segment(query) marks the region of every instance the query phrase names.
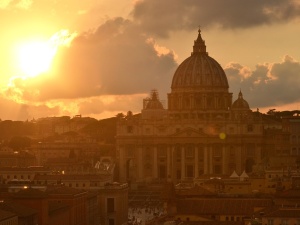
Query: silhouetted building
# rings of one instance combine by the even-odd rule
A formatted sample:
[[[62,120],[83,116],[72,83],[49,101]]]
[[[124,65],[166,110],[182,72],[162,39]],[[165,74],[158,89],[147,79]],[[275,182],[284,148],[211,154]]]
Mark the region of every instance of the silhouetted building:
[[[229,175],[234,171],[241,175],[244,170],[250,174],[256,165],[265,166],[264,149],[266,145],[265,130],[270,128],[281,129],[282,125],[280,120],[251,111],[248,103],[244,98],[241,90],[236,100],[232,101],[232,95],[229,91],[229,87],[226,75],[219,63],[208,55],[204,41],[199,30],[198,36],[194,43],[192,55],[181,63],[174,74],[171,86],[171,91],[168,95],[168,109],[164,109],[163,104],[159,99],[157,90],[152,91],[150,97],[144,100],[141,114],[133,115],[129,112],[127,116],[118,118],[117,127],[117,151],[119,166],[119,179],[123,182],[129,180],[135,182],[141,182],[157,180],[166,180],[168,177],[174,181],[188,181],[203,175],[220,175],[225,174]],[[280,148],[283,152],[289,141]]]

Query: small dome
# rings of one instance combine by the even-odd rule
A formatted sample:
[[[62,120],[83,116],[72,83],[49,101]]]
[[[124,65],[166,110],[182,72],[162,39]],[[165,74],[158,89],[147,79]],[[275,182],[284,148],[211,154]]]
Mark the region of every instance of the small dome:
[[[208,55],[206,51],[206,46],[204,41],[201,36],[201,32],[199,28],[197,40],[194,41],[193,51],[190,57],[189,57],[181,63],[175,72],[173,77],[171,89],[173,90],[190,88],[198,90],[201,89],[205,89],[209,87],[213,87],[215,89],[227,90],[229,87],[227,78],[225,72],[217,61]]]
[[[250,108],[248,103],[245,99],[244,101],[242,93],[240,90],[238,97],[238,99],[234,101],[232,105],[232,109],[245,109],[249,110]]]
[[[164,108],[160,100],[159,101],[158,92],[155,90],[154,89],[151,93],[151,97],[146,99],[145,100],[144,105],[144,109],[164,109]]]

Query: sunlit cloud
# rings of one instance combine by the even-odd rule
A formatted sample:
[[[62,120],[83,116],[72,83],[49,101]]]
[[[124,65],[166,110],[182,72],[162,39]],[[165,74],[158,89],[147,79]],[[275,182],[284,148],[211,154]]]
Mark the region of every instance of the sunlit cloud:
[[[29,9],[33,3],[33,0],[21,0],[15,4],[15,7],[23,9]]]
[[[13,0],[0,0],[0,9],[5,9],[9,6],[12,1],[13,3]]]
[[[27,10],[32,6],[33,2],[33,0],[21,0],[17,1],[13,0],[0,0],[0,9],[11,9],[15,8]]]
[[[250,70],[246,67],[237,63],[231,63],[226,66],[225,71],[228,77],[230,89],[233,93],[237,93],[241,89],[245,98],[249,103],[251,107],[260,107],[264,108],[272,106],[289,105],[299,104],[300,100],[299,90],[300,82],[300,62],[291,56],[285,55],[280,62],[263,63],[257,64],[255,70]],[[248,76],[242,76],[240,72],[244,70],[247,71]]]

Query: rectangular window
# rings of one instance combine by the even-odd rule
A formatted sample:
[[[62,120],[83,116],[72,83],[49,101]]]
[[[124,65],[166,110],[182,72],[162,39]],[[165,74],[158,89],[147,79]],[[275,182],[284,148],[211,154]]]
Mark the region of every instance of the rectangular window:
[[[166,166],[164,165],[160,165],[159,168],[159,178],[164,179],[167,177],[166,174]]]
[[[193,176],[194,178],[194,166],[192,165],[187,165],[186,168],[186,177],[192,178]]]
[[[214,168],[214,173],[217,174],[221,174],[222,173],[221,166],[219,165],[215,165]]]
[[[107,212],[110,213],[115,211],[114,208],[114,198],[107,198]]]

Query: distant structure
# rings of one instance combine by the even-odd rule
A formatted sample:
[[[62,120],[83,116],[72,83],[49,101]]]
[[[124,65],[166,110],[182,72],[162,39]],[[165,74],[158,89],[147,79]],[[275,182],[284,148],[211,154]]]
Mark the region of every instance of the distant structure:
[[[236,100],[232,101],[233,94],[229,92],[228,80],[224,71],[218,62],[207,54],[205,42],[201,36],[200,28],[198,36],[194,42],[192,54],[180,64],[174,74],[171,85],[171,91],[168,95],[168,109],[164,108],[156,90],[152,91],[149,98],[144,99],[141,114],[134,115],[130,112],[127,116],[118,118],[116,139],[119,176],[121,182],[127,181],[138,182],[161,180],[170,180],[178,182],[192,180],[201,176],[220,175],[230,175],[235,171],[239,176],[244,171],[250,174],[255,169],[264,169],[268,164],[268,157],[273,154],[274,146],[279,149],[282,154],[289,153],[289,139],[281,140],[278,146],[276,142],[275,134],[269,131],[282,126],[281,121],[264,115],[257,111],[253,112],[240,91]]]

